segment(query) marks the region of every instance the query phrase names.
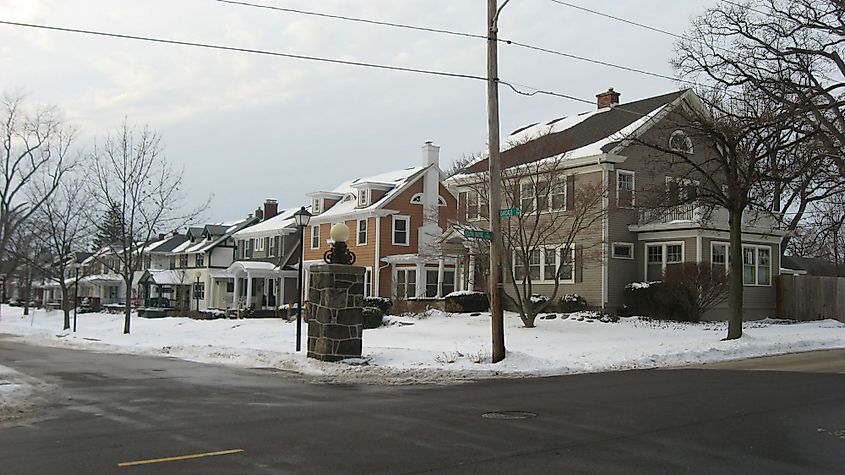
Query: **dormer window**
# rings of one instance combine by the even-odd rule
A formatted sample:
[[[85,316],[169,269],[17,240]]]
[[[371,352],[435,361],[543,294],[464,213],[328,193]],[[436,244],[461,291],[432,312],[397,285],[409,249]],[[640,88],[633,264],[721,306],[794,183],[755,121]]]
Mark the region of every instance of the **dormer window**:
[[[363,188],[365,189],[360,189],[358,195],[358,206],[361,207],[365,207],[369,205],[369,189]]]
[[[313,198],[312,201],[312,208],[311,213],[314,215],[320,214],[322,211],[322,198]]]
[[[687,154],[693,154],[693,145],[691,140],[688,135],[684,132],[680,130],[676,130],[671,136],[669,142],[670,149],[675,152],[679,152]]]

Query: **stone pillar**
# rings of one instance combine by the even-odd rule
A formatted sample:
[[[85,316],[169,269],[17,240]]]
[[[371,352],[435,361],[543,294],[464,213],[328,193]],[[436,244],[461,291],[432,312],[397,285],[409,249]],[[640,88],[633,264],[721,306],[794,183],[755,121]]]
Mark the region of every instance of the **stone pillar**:
[[[311,285],[309,289],[309,301],[311,308],[309,315],[308,328],[307,356],[324,361],[338,361],[343,359],[360,357],[362,353],[362,341],[363,319],[362,314],[365,268],[339,264],[322,264],[309,267],[311,275]]]

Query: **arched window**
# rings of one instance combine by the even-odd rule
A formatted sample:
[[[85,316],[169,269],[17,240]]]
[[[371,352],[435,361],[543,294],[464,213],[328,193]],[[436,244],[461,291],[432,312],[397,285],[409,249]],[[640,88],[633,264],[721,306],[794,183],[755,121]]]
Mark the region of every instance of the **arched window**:
[[[680,152],[689,154],[693,154],[693,145],[691,140],[686,133],[680,130],[675,130],[677,131],[673,132],[669,140],[669,145],[671,150],[676,152]]]

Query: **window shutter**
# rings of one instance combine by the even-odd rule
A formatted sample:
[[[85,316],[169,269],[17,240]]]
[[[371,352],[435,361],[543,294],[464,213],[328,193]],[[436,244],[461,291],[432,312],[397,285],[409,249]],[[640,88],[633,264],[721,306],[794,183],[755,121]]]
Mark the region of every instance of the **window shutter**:
[[[463,221],[467,215],[467,204],[468,192],[460,192],[458,196],[458,217],[459,221]]]
[[[566,210],[575,210],[575,179],[574,175],[568,175],[566,178]]]

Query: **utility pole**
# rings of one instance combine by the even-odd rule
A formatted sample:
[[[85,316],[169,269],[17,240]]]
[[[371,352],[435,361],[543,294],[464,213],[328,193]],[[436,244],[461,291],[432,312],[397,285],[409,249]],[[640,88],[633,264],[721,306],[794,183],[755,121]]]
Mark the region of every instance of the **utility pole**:
[[[504,324],[502,301],[501,257],[503,250],[499,212],[501,208],[501,185],[498,88],[497,31],[498,14],[510,0],[505,0],[500,8],[497,0],[488,0],[487,16],[488,32],[487,42],[488,62],[487,87],[488,95],[488,143],[489,195],[488,199],[490,227],[492,238],[490,246],[490,280],[489,284],[491,315],[492,345],[492,362],[496,363],[505,359]]]

